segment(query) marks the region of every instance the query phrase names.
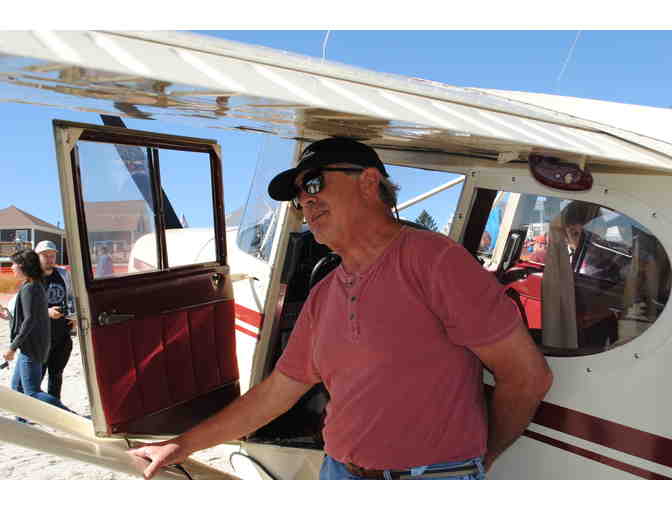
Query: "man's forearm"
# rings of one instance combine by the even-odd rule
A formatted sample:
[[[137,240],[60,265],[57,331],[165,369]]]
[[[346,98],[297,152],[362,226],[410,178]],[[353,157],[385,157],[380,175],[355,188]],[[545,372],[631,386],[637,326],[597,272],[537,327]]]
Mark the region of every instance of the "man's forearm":
[[[531,421],[545,393],[536,392],[514,385],[498,384],[495,388],[488,409],[488,443],[484,463],[487,469],[497,457],[511,445],[524,431]]]
[[[289,409],[310,386],[306,386],[304,390],[288,396],[279,388],[278,373],[271,376],[226,407],[175,439],[189,454],[228,441],[236,440],[258,429]]]

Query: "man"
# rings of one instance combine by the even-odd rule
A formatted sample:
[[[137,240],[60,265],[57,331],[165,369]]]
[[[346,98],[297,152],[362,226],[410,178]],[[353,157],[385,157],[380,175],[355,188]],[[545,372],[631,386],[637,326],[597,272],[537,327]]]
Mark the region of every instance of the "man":
[[[66,318],[68,303],[72,298],[71,281],[68,271],[55,265],[58,250],[52,241],[45,240],[38,243],[35,250],[39,257],[43,273],[44,284],[47,294],[48,313],[51,325],[51,347],[48,359],[44,367],[42,378],[48,371],[48,393],[60,400],[62,386],[63,372],[70,357],[73,346],[70,334],[71,324]]]
[[[269,184],[269,193],[275,200],[290,200],[301,209],[316,240],[327,245],[342,257],[342,263],[311,290],[284,353],[269,377],[226,408],[173,440],[132,450],[132,454],[152,460],[144,475],[150,478],[159,467],[182,461],[192,452],[247,435],[287,410],[316,383],[323,382],[331,395],[324,431],[326,457],[319,477],[326,479],[482,478],[485,469],[523,432],[551,383],[552,375],[521,322],[514,304],[506,297],[502,287],[462,247],[441,234],[403,227],[390,212],[396,201],[396,190],[376,152],[366,145],[342,137],[318,141],[305,148],[298,166],[277,175]],[[493,373],[496,383],[486,420],[482,390],[482,363]]]

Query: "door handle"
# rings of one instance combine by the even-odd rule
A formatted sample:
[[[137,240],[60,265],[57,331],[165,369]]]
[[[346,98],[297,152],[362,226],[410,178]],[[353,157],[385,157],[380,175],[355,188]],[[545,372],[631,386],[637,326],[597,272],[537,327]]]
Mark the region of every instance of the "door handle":
[[[98,319],[98,324],[101,326],[105,326],[117,324],[131,320],[135,318],[135,314],[121,314],[116,312],[116,310],[112,310],[112,312],[103,312],[99,314]]]

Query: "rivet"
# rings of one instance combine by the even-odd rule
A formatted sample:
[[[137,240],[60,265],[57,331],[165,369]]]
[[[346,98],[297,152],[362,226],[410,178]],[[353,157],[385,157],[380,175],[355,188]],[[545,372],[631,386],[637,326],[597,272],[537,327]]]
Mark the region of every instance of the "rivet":
[[[586,370],[589,374],[590,372],[591,374],[592,370],[591,368],[587,368]]]
[[[640,359],[640,357],[639,353],[634,353],[634,358],[636,359]]]
[[[604,189],[604,194],[608,194],[609,189],[608,191],[608,189]]]
[[[471,174],[472,177],[476,177],[477,173],[476,171],[472,171]]]
[[[656,218],[657,217],[657,213],[655,212],[653,212],[652,215],[653,218]]]
[[[514,176],[511,178],[512,182],[516,182],[516,177]]]

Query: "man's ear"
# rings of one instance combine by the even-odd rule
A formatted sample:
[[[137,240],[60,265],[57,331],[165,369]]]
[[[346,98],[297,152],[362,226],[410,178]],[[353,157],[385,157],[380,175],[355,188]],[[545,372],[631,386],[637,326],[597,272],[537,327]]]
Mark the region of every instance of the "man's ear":
[[[378,196],[378,192],[381,174],[375,167],[368,167],[362,171],[360,178],[360,187],[365,198],[369,199]]]

